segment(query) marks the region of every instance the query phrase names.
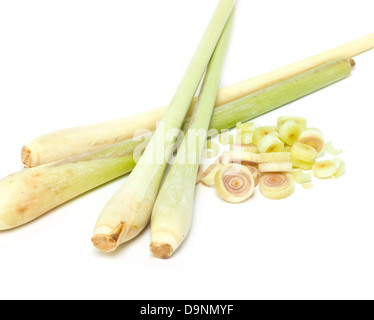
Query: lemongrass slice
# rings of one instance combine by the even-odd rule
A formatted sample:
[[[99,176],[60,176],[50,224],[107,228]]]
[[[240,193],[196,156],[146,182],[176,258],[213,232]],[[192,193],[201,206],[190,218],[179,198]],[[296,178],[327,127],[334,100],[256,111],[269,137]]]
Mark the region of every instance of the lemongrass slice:
[[[325,147],[326,152],[332,155],[336,156],[343,152],[343,150],[335,148],[332,142],[333,141],[331,141],[327,143]]]
[[[305,118],[292,116],[282,116],[277,119],[277,126],[279,130],[281,126],[288,121],[293,121],[300,125],[303,130],[305,130],[307,127],[307,121]]]
[[[259,184],[260,174],[259,170],[255,167],[250,165],[242,165],[244,166],[250,170],[253,176],[255,185],[256,187]]]
[[[268,134],[277,130],[277,127],[275,126],[261,126],[263,127],[256,128],[253,135],[253,143],[256,145],[258,145],[261,139]]]
[[[236,151],[245,152],[254,153],[258,153],[258,147],[254,144],[233,144],[231,145],[230,146],[230,150],[233,151],[238,150]]]
[[[317,151],[312,147],[306,144],[301,143],[297,142],[293,146],[291,150],[291,156],[296,159],[306,162],[314,162],[317,157]]]
[[[223,167],[216,173],[215,180],[215,185],[218,195],[224,200],[231,203],[238,203],[243,202],[247,200],[253,195],[255,187],[255,182],[252,174],[250,170],[244,166],[236,164],[230,164]]]
[[[313,168],[312,168],[314,176],[320,179],[324,179],[332,177],[333,175],[337,173],[338,169],[336,165],[333,161],[329,160],[325,160],[325,161],[316,162],[313,166]]]
[[[261,176],[260,183],[259,182],[261,192],[266,198],[276,200],[285,199],[293,194],[295,189],[295,185],[291,174],[287,173],[267,173]]]
[[[292,169],[293,167],[291,162],[276,162],[272,163],[260,163],[259,166],[259,170],[261,173],[276,172],[292,172]]]
[[[259,161],[259,154],[249,152],[234,150],[235,151],[230,151],[230,154],[231,162],[235,163],[244,164],[254,165],[258,165]]]
[[[314,148],[317,152],[317,157],[319,157],[324,151],[325,147],[325,143],[323,134],[319,129],[313,128],[308,128],[300,134],[299,139],[298,137],[298,142],[308,145]]]
[[[268,134],[261,139],[258,144],[258,151],[261,153],[266,153],[279,152],[283,151],[284,147],[284,145],[282,141],[277,137],[271,134]]]
[[[196,185],[200,183],[204,174],[204,172],[203,165],[199,165],[197,176],[196,181]]]
[[[298,139],[303,130],[301,126],[296,122],[291,120],[287,120],[284,124],[280,126],[279,131],[280,135],[285,143],[288,145],[292,146]]]
[[[217,172],[218,171],[219,171],[222,166],[221,164],[217,163],[213,163],[213,164],[209,166],[203,174],[202,179],[201,177],[201,182],[207,186],[211,186],[214,182],[214,178]]]
[[[315,162],[306,162],[295,158],[291,156],[291,161],[292,163],[294,168],[299,168],[305,170],[312,170],[312,168]]]
[[[310,172],[305,173],[303,170],[299,169],[296,169],[292,171],[292,175],[296,183],[297,182],[299,184],[303,184],[308,183],[312,181],[312,173]]]
[[[306,183],[302,184],[302,187],[305,189],[310,189],[314,188],[314,185],[311,183]]]
[[[339,158],[336,158],[332,160],[336,165],[338,168],[337,172],[334,174],[332,176],[333,179],[337,179],[341,177],[344,174],[346,165],[344,161],[343,160]]]
[[[265,163],[284,162],[290,162],[291,158],[290,157],[290,153],[288,152],[279,152],[275,153],[260,153],[259,156],[259,162],[261,163]]]

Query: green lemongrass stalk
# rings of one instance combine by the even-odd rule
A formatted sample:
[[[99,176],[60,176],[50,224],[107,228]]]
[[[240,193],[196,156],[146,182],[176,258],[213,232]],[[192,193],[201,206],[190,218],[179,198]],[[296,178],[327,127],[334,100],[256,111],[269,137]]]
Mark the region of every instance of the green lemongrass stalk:
[[[354,62],[352,59],[346,60],[339,59],[326,64],[303,73],[299,75],[254,93],[215,109],[210,126],[213,136],[225,129],[235,127],[238,122],[246,122],[287,104],[298,99],[348,77],[351,73]],[[184,125],[184,129],[188,128],[189,122],[188,119]]]
[[[180,130],[195,94],[225,26],[235,4],[235,0],[221,0],[189,66],[175,95],[164,116],[161,124],[156,130],[143,155],[125,183],[109,202],[104,209],[98,219],[92,240],[95,247],[103,251],[114,251],[118,245],[133,238],[139,234],[149,221],[150,217],[168,161],[171,155],[175,141],[167,139],[165,134],[169,134],[171,131]]]
[[[131,170],[136,165],[133,157],[135,149],[142,142],[129,140],[104,149],[53,163],[44,165],[35,168],[25,169],[0,180],[0,230],[5,230],[17,227],[27,223],[39,217],[54,208],[94,188],[123,175]]]
[[[197,174],[211,119],[219,86],[220,78],[231,32],[235,10],[234,10],[227,24],[211,60],[193,113],[189,125],[188,131],[180,147],[176,158],[166,178],[155,203],[153,210],[151,224],[151,250],[154,255],[161,258],[169,258],[179,247],[187,235],[189,231],[192,219],[194,198]]]
[[[44,214],[53,208],[83,193],[117,177],[132,171],[137,160],[149,141],[139,137],[85,155],[73,157],[65,160],[31,169],[26,169],[10,176],[0,181],[0,230],[13,228],[26,223]],[[311,93],[349,76],[351,71],[350,61],[342,60],[322,66],[299,76],[258,92],[238,101],[216,108],[213,114],[209,132],[211,137],[219,131],[235,127],[237,122],[246,122],[303,96]],[[31,203],[26,210],[20,205]],[[187,130],[189,123],[188,118],[184,126]],[[98,173],[103,178],[98,180]],[[64,178],[69,175],[68,181]],[[62,192],[54,192],[58,189]]]
[[[43,135],[33,140],[22,148],[22,161],[26,167],[32,167],[55,161],[60,160],[107,146],[133,137],[135,132],[139,129],[146,129],[152,132],[156,127],[156,123],[162,119],[167,107],[163,107],[132,116],[87,126],[80,127],[62,130]],[[368,50],[374,48],[374,33],[295,63],[266,73],[244,81],[219,89],[216,101],[216,107],[221,106],[253,93],[314,68],[339,58],[346,59],[351,58]],[[195,98],[190,109],[194,106]]]

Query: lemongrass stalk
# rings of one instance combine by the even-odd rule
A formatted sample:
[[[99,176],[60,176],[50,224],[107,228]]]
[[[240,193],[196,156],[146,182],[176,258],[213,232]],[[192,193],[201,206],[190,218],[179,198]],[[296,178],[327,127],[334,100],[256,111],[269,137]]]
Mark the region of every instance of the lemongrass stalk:
[[[197,174],[205,143],[213,111],[218,89],[224,61],[232,28],[235,9],[227,23],[227,24],[211,60],[204,80],[200,94],[190,121],[188,131],[180,147],[176,158],[166,178],[155,203],[153,210],[151,222],[151,243],[150,248],[152,253],[159,258],[169,258],[179,247],[187,235],[192,221],[194,198]]]
[[[0,230],[5,230],[17,227],[27,223],[39,217],[57,206],[74,198],[81,194],[86,192],[118,177],[132,170],[135,165],[133,157],[134,151],[140,142],[130,140],[98,151],[49,164],[47,164],[34,168],[25,169],[0,180]]]
[[[133,137],[135,132],[139,129],[145,129],[150,131],[154,131],[156,127],[156,123],[162,119],[167,107],[157,108],[141,114],[87,126],[68,129],[54,132],[43,135],[33,140],[22,149],[22,160],[26,167],[33,167],[38,165],[63,159],[79,154],[101,148]],[[217,94],[216,107],[224,105],[272,85],[316,67],[338,58],[347,59],[374,48],[374,33],[364,37],[298,62],[230,86],[225,87],[220,89]],[[190,109],[192,110],[196,99],[194,99]]]
[[[11,228],[27,223],[66,201],[121,175],[131,172],[135,166],[135,162],[148,142],[140,137],[135,139],[122,142],[112,146],[80,156],[73,157],[53,164],[48,164],[35,168],[24,170],[0,181],[0,230]],[[261,115],[265,111],[260,107],[266,108],[265,112],[277,108],[282,104],[286,104],[302,96],[318,90],[344,78],[349,76],[351,70],[349,61],[342,61],[338,63],[329,64],[315,69],[315,72],[307,72],[293,79],[281,83],[270,88],[251,95],[237,103],[231,103],[215,109],[210,126],[210,134],[216,133],[220,130],[229,129],[236,126],[237,122],[244,122]],[[27,214],[22,217],[18,208],[20,203],[29,203],[30,196],[37,205],[28,209]],[[101,172],[105,174],[102,180],[90,179],[95,173],[99,174]],[[45,173],[36,181],[34,174],[38,175],[39,172]],[[304,90],[304,84],[309,84],[307,89],[300,94],[297,90]],[[72,174],[68,181],[63,178],[69,174],[71,168]],[[63,194],[52,192],[56,189],[63,189]],[[11,189],[10,186],[11,177],[16,180]],[[33,180],[37,182],[38,188],[34,188]],[[266,104],[266,98],[272,97],[270,102]],[[189,120],[185,120],[185,128],[188,127]],[[83,180],[85,185],[80,185]],[[96,166],[97,170],[91,170]],[[75,181],[71,185],[69,181]]]
[[[103,251],[114,251],[118,245],[133,238],[139,234],[149,221],[155,200],[174,144],[174,139],[168,140],[167,135],[171,132],[181,128],[191,103],[218,42],[235,4],[235,0],[221,0],[215,12],[175,95],[164,116],[160,126],[158,126],[152,138],[143,155],[125,183],[109,202],[102,212],[97,221],[92,240],[95,247]]]
[[[238,122],[243,122],[252,120],[257,117],[307,95],[339,81],[351,75],[353,60],[343,60],[339,59],[321,66],[294,77],[281,82],[223,106],[214,110],[210,127],[218,131],[229,128],[235,127]],[[185,126],[188,127],[188,121],[186,121]]]

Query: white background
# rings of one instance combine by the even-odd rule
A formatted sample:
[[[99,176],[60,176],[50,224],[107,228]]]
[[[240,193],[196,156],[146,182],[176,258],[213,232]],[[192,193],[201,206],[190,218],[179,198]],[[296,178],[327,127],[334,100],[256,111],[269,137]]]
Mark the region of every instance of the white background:
[[[291,198],[281,201],[266,200],[259,192],[249,202],[239,205],[227,204],[220,200],[213,189],[201,186],[197,190],[195,215],[192,229],[186,242],[170,260],[157,260],[148,250],[150,235],[148,229],[132,242],[122,246],[115,254],[104,254],[95,250],[90,241],[96,219],[105,204],[122,183],[123,178],[108,184],[62,206],[30,224],[14,230],[0,233],[0,267],[1,275],[0,298],[73,299],[373,299],[374,295],[373,168],[374,50],[356,58],[357,66],[350,78],[260,118],[256,122],[263,125],[274,124],[279,115],[296,115],[308,118],[310,126],[320,128],[335,145],[345,150],[341,156],[347,163],[346,175],[338,180],[314,181],[315,188],[309,191],[299,187]],[[21,170],[20,148],[35,136],[54,130],[113,119],[164,105],[169,102],[192,56],[216,5],[216,0],[101,1],[89,0],[39,1],[0,1],[0,138],[1,154],[0,177]],[[234,31],[222,79],[222,87],[302,59],[373,32],[373,0],[320,0],[310,1],[286,0],[257,1],[239,0]]]

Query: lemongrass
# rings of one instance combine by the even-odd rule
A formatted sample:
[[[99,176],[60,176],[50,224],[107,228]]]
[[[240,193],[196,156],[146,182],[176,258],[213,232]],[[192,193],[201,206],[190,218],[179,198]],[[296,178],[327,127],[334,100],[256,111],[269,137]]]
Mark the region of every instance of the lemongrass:
[[[288,173],[292,172],[293,167],[291,162],[275,162],[273,163],[260,163],[258,167],[260,172],[260,173],[277,172],[288,172]]]
[[[293,158],[306,162],[311,162],[315,161],[317,157],[317,153],[316,149],[315,149],[309,145],[301,143],[295,143],[292,148],[290,153]]]
[[[300,134],[299,139],[298,137],[298,142],[308,145],[314,148],[317,152],[317,157],[321,155],[324,151],[325,147],[325,143],[323,134],[319,129],[313,128],[308,128]]]
[[[304,131],[307,127],[307,121],[306,119],[301,117],[287,116],[282,116],[277,119],[277,125],[278,131],[282,125],[286,122],[289,121],[293,121],[300,125],[300,126]]]
[[[290,121],[286,121],[283,125],[281,125],[279,129],[279,133],[283,141],[288,145],[292,145],[297,142],[298,139],[303,130],[302,126],[300,125],[296,122],[292,120],[288,120]]]
[[[253,143],[258,146],[259,143],[264,137],[272,132],[277,130],[277,127],[275,126],[264,126],[262,127],[256,128],[253,134]]]
[[[204,172],[203,165],[199,165],[197,175],[196,181],[196,185],[200,183],[202,179]]]
[[[291,173],[265,173],[261,178],[259,183],[261,192],[265,197],[274,200],[278,200],[287,198],[293,194],[295,189],[295,185]]]
[[[252,174],[254,181],[255,186],[257,186],[259,184],[260,174],[259,170],[255,167],[250,165],[247,165],[243,164],[243,166],[250,170],[250,171]]]
[[[114,146],[105,148],[104,150],[96,151],[53,163],[47,164],[34,168],[25,169],[9,176],[0,181],[0,230],[4,230],[14,228],[27,223],[39,217],[52,209],[73,198],[122,175],[131,171],[135,164],[133,157],[134,151],[139,144],[137,141],[125,141]]]
[[[53,132],[42,136],[33,140],[23,148],[22,159],[25,165],[30,167],[67,158],[75,155],[104,147],[120,141],[132,138],[138,129],[146,129],[152,132],[156,127],[156,123],[162,119],[167,107],[163,107],[134,116],[92,125]],[[370,49],[374,48],[374,33],[364,37],[306,59],[281,68],[230,86],[220,89],[217,95],[216,106],[221,106],[288,79],[336,59],[349,59]]]
[[[330,178],[335,174],[337,173],[338,169],[338,168],[335,162],[330,160],[323,160],[325,161],[320,161],[314,164],[312,169],[313,171],[314,176],[320,179],[323,179]]]
[[[326,152],[332,155],[336,156],[343,152],[343,150],[341,149],[336,148],[333,144],[331,140],[330,142],[327,143],[325,147]]]
[[[234,7],[235,0],[221,0],[190,64],[175,95],[162,120],[162,125],[158,126],[150,142],[136,166],[124,184],[108,203],[100,214],[96,224],[92,241],[95,247],[103,251],[113,251],[121,244],[137,236],[148,223],[171,152],[170,147],[174,146],[174,138],[170,141],[166,138],[166,134],[181,128],[189,107],[222,33]],[[196,170],[194,179],[196,179]]]
[[[222,167],[217,173],[215,177],[215,184],[216,190],[219,196],[224,200],[231,203],[239,203],[247,200],[253,195],[255,187],[255,182],[252,174],[250,170],[244,166],[236,164],[229,164],[229,165]]]
[[[213,111],[224,61],[232,28],[235,9],[234,9],[221,36],[216,49],[208,66],[207,71],[197,103],[189,125],[189,129],[185,138],[181,145],[174,163],[171,168],[159,193],[153,209],[151,223],[151,242],[150,249],[153,254],[160,258],[169,258],[179,247],[188,234],[192,220],[193,212],[195,188],[195,181],[199,163],[202,155],[202,150],[201,143],[196,142],[196,138],[201,139],[197,141],[205,141],[207,134]],[[191,160],[190,154],[194,155]]]
[[[263,153],[259,154],[259,161],[260,163],[264,163],[285,162],[290,162],[291,158],[290,157],[290,153],[288,152],[280,152],[276,153]]]
[[[255,94],[215,109],[210,127],[210,132],[217,132],[225,129],[229,129],[236,126],[237,122],[243,122],[247,121],[294,100],[347,77],[351,71],[351,66],[348,61],[342,60],[315,69],[314,72],[308,72],[289,80]],[[149,141],[144,135],[137,138],[119,143],[111,147],[97,150],[91,154],[99,154],[103,158],[111,158],[112,150],[116,150],[120,154],[132,154],[134,157],[126,157],[123,166],[122,175],[131,172],[143,152]],[[37,194],[36,197],[42,197],[38,211],[30,215],[37,217],[47,212],[55,206],[66,202],[68,197],[57,199],[58,195],[43,192],[41,195]],[[294,166],[307,170],[312,170],[313,163],[306,163],[295,159],[291,159]],[[65,191],[71,193],[73,198],[85,192],[85,189],[70,191],[74,186],[68,185]],[[257,153],[258,151],[252,145],[249,150],[246,145],[238,149],[247,152]],[[45,182],[42,180],[38,183],[48,185],[53,189],[54,180],[49,180]],[[17,190],[13,196],[9,191],[7,196],[2,196],[2,201],[6,201],[7,197],[15,197],[19,194]],[[9,210],[6,215],[14,215],[13,219],[17,219],[17,210]],[[79,156],[64,160],[67,162],[75,162],[83,156]],[[80,179],[81,175],[86,170],[83,170],[74,175],[73,179]],[[105,168],[109,171],[113,169],[107,164]],[[89,161],[83,162],[89,169]],[[2,213],[4,209],[0,209],[0,217]],[[28,222],[26,218],[21,224]],[[50,201],[51,205],[43,204]],[[234,151],[238,146],[232,146]],[[185,125],[190,122],[187,118]],[[45,198],[43,194],[49,195]],[[304,84],[308,84],[306,88]]]
[[[292,175],[296,183],[297,182],[299,184],[303,184],[308,183],[312,181],[312,173],[310,172],[305,172],[301,169],[296,169],[292,171]]]

